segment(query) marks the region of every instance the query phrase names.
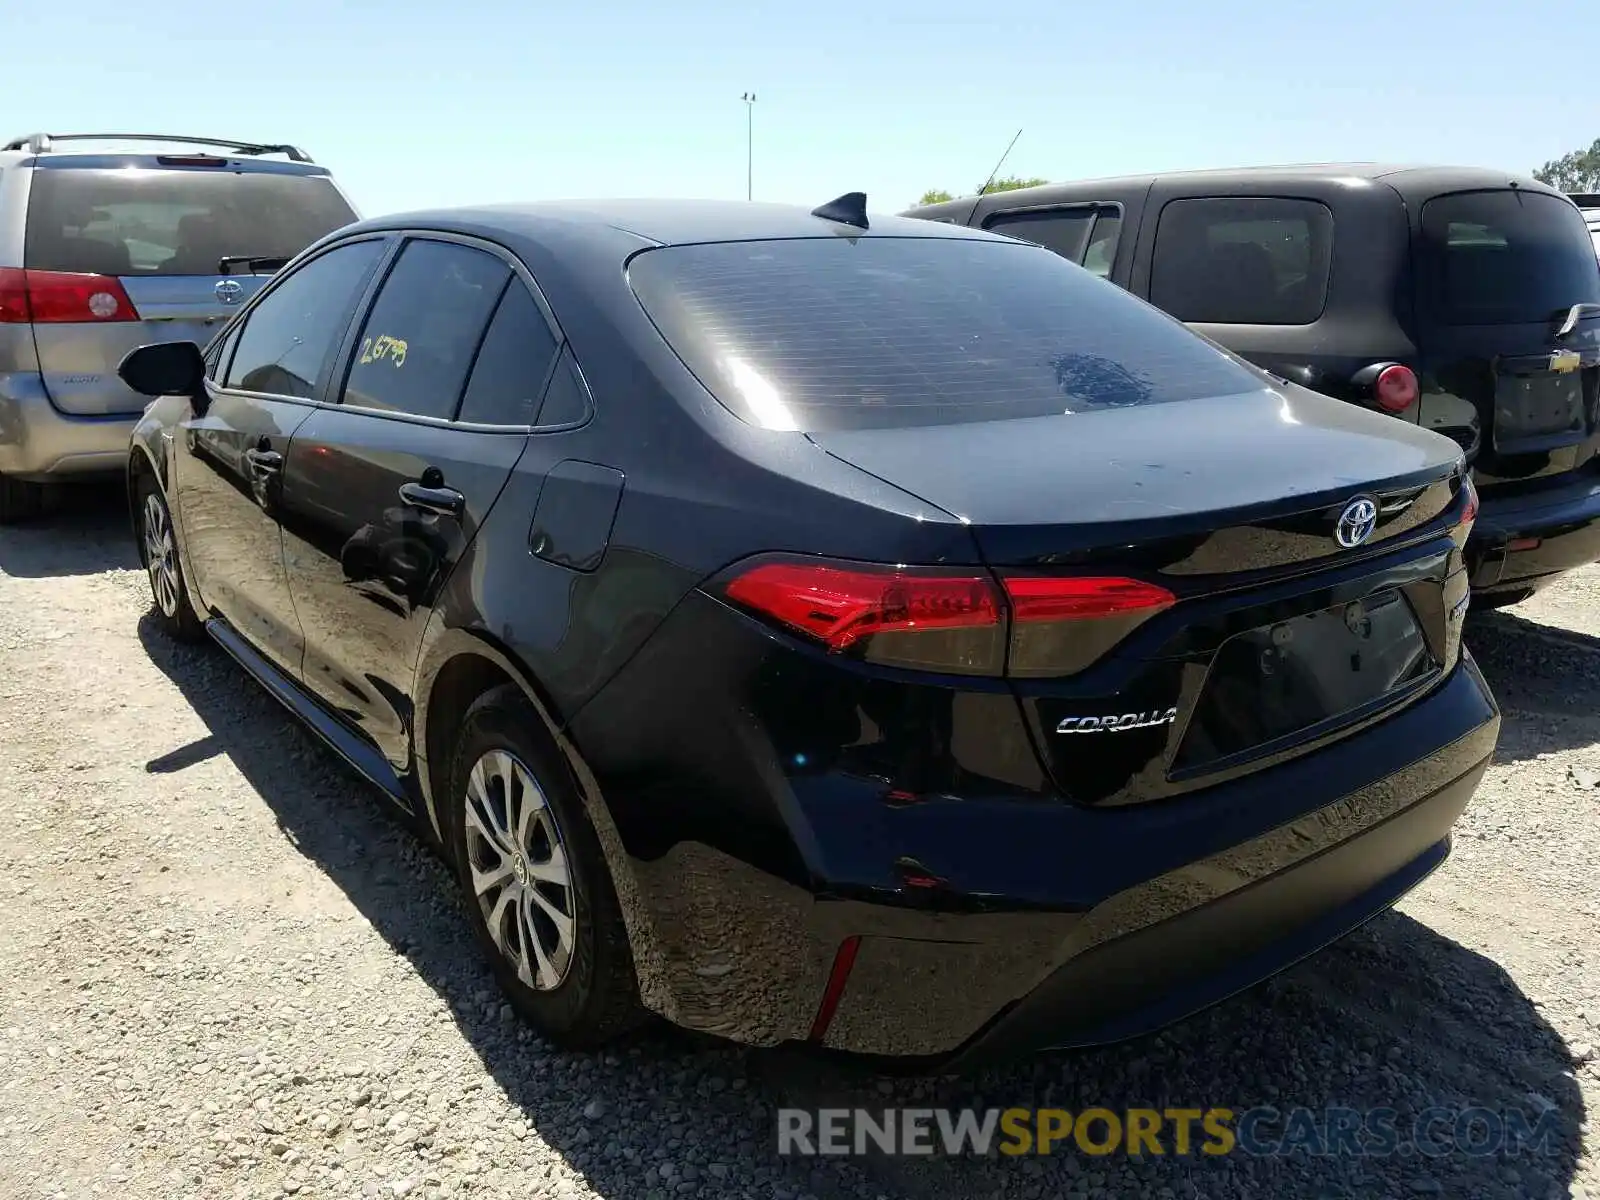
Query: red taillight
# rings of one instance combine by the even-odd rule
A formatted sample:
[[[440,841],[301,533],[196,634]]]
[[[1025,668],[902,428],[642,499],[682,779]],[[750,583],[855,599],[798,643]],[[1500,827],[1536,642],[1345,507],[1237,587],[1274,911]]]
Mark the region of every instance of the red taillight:
[[[140,318],[119,280],[115,276],[8,268],[0,270],[0,323],[96,323],[136,321]]]
[[[1085,577],[1044,578],[1011,576],[1003,579],[1004,588],[1010,599],[1014,618],[1017,622],[1093,619],[1139,612],[1152,614],[1175,603],[1174,594],[1158,586],[1127,578]]]
[[[1391,413],[1403,412],[1415,404],[1419,396],[1419,387],[1417,377],[1411,369],[1403,365],[1395,364],[1384,368],[1378,375],[1373,385],[1375,398],[1380,407]]]
[[[795,563],[770,563],[757,566],[734,579],[725,590],[729,599],[763,613],[837,651],[876,634],[999,625],[1001,618],[999,597],[988,576],[976,573],[912,572],[891,568],[845,568]]]
[[[0,268],[0,323],[11,324],[25,324],[31,320],[25,273],[22,269]]]
[[[851,936],[843,941],[837,951],[823,995],[810,1032],[810,1039],[814,1042],[821,1042],[835,1014],[854,964],[861,940],[859,936]]]
[[[1479,500],[1477,490],[1470,477],[1463,477],[1462,488],[1465,497],[1461,516],[1458,522],[1458,526],[1467,526],[1473,523],[1479,511]]]
[[[829,650],[896,667],[952,673],[998,676],[1009,672],[1022,675],[1065,674],[1081,668],[1144,620],[1176,602],[1165,588],[1127,578],[1008,575],[997,581],[982,569],[894,567],[787,559],[760,562],[735,575],[722,589],[729,600],[816,641]]]

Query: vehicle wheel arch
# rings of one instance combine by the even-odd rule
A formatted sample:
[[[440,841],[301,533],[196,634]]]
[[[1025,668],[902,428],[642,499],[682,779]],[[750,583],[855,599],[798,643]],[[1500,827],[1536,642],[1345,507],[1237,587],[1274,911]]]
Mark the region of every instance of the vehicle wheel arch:
[[[128,506],[131,533],[134,539],[141,566],[148,566],[140,528],[139,501],[139,490],[142,479],[148,476],[154,480],[165,497],[168,491],[166,477],[146,446],[136,440],[131,447],[124,483]],[[167,506],[171,512],[170,496]]]
[[[447,789],[456,725],[477,698],[496,687],[513,683],[523,694],[541,719],[541,734],[548,738],[563,759],[596,833],[612,879],[633,954],[641,1000],[654,1011],[663,1012],[671,1006],[664,960],[652,917],[642,903],[630,859],[597,780],[576,743],[560,727],[555,707],[533,673],[486,629],[448,628],[427,639],[416,677],[413,739],[418,787],[421,792],[428,834],[439,842],[451,866],[457,870],[440,800]]]

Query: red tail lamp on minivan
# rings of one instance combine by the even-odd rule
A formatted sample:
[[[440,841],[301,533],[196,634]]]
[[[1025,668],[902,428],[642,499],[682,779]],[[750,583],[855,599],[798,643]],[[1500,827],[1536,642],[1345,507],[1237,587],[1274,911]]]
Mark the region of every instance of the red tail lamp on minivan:
[[[1390,362],[1371,365],[1358,372],[1352,380],[1357,386],[1370,389],[1372,397],[1379,408],[1392,414],[1404,413],[1417,403],[1420,393],[1419,381],[1413,370],[1403,364]]]

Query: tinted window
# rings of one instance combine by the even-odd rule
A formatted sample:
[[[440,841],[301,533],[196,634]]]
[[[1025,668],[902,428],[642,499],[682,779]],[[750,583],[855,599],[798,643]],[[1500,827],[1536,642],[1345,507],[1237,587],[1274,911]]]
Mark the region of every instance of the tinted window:
[[[1547,321],[1557,311],[1578,303],[1600,303],[1600,268],[1581,213],[1560,199],[1542,194],[1500,190],[1449,195],[1431,200],[1422,207],[1422,286],[1428,307],[1447,323],[1465,325]]]
[[[39,269],[126,275],[217,274],[223,256],[291,257],[324,235],[356,218],[327,176],[218,169],[95,169],[58,167],[33,171],[24,253],[27,266]]]
[[[549,326],[528,289],[519,280],[512,280],[499,304],[475,361],[459,413],[460,421],[489,424],[527,426],[537,421],[539,401],[558,346]]]
[[[1106,277],[1111,273],[1120,236],[1121,218],[1117,213],[1101,211],[1096,221],[1082,263],[1085,268],[1097,276]]]
[[[384,250],[382,241],[368,240],[342,246],[317,256],[282,279],[248,315],[227,375],[228,386],[280,395],[308,398],[315,394],[323,368],[337,340],[343,334],[360,292]]]
[[[487,252],[452,243],[418,240],[408,243],[381,288],[361,332],[346,383],[343,402],[363,407],[447,419],[452,419],[490,317],[512,272],[503,261]]]
[[[1092,207],[1032,213],[1000,214],[987,223],[986,228],[995,233],[1023,239],[1044,246],[1072,262],[1080,262],[1096,215]]]
[[[582,422],[589,413],[588,392],[569,347],[563,351],[552,376],[538,416],[538,424],[544,427]]]
[[[652,248],[633,259],[629,272],[633,288],[665,337],[710,391],[746,420],[770,428],[816,431],[965,422],[1167,402],[1260,389],[1264,379],[1124,291],[1107,287],[1049,252],[1017,243],[949,238],[829,238]]]
[[[1270,198],[1209,198],[1170,202],[1161,211],[1154,250],[1151,285],[1151,302],[1183,320],[1201,323],[1280,325],[1310,324],[1320,316],[1326,302],[1333,220],[1328,208],[1316,202]]]

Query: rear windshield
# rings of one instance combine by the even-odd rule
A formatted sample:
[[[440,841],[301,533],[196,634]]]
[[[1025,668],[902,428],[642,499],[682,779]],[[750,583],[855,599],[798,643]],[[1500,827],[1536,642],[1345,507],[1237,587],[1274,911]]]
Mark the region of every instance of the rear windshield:
[[[98,169],[57,167],[34,170],[27,218],[25,265],[34,269],[124,275],[216,275],[222,257],[290,258],[323,235],[356,218],[328,176],[215,169]]]
[[[663,335],[712,394],[746,421],[765,427],[813,432],[918,426],[1026,417],[1179,401],[1261,389],[1264,378],[1145,303],[1048,251],[1012,242],[939,238],[839,237],[670,247],[646,251],[633,259],[628,273],[634,292]]]
[[[1426,203],[1422,210],[1422,277],[1425,299],[1439,319],[1456,326],[1542,322],[1578,303],[1600,303],[1600,267],[1582,215],[1570,203],[1539,193],[1497,190],[1441,196]]]

